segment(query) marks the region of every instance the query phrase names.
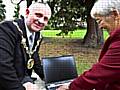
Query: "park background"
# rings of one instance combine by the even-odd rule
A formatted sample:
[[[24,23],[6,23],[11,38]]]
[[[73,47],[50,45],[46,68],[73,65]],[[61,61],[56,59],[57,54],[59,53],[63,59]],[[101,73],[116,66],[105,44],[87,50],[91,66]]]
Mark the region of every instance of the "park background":
[[[97,0],[76,0],[76,2],[73,0],[39,0],[39,1],[43,2],[47,2],[50,6],[52,10],[52,16],[48,24],[45,29],[41,32],[44,38],[42,43],[41,44],[40,50],[39,53],[41,58],[44,57],[53,56],[70,55],[74,55],[76,63],[77,71],[78,69],[78,74],[80,74],[84,71],[91,67],[93,64],[97,62],[101,49],[103,46],[104,42],[107,38],[109,35],[107,31],[108,30],[101,30],[98,28],[98,24],[96,22],[90,15],[91,8],[92,8],[94,4]],[[29,7],[30,4],[37,1],[37,0],[0,0],[0,21],[13,19],[20,18],[25,15],[25,11],[27,7]]]

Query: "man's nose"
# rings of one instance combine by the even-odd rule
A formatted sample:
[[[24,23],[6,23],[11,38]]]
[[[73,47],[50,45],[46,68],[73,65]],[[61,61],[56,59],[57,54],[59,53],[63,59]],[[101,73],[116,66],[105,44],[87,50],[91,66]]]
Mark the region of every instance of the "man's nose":
[[[38,19],[38,23],[44,23],[44,17],[42,17]]]

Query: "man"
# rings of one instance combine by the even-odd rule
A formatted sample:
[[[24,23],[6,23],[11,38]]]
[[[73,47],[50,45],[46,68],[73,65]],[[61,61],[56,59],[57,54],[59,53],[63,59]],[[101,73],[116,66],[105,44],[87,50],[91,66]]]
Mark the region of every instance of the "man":
[[[26,15],[25,19],[21,19],[12,21],[5,21],[0,24],[0,90],[36,90],[36,87],[34,87],[33,82],[33,81],[30,76],[32,72],[32,69],[34,69],[35,73],[37,73],[42,80],[44,77],[42,68],[38,53],[41,40],[41,36],[39,31],[44,29],[44,28],[47,24],[51,16],[51,10],[48,4],[41,3],[37,2],[36,2],[32,4],[31,4],[29,8],[26,11]]]
[[[104,28],[109,30],[110,32],[110,36],[106,41],[100,55],[98,62],[92,66],[92,68],[82,74],[71,83],[70,85],[66,86],[62,86],[57,89],[58,90],[120,90],[120,0],[98,0],[94,5],[91,11],[91,16],[95,19],[96,19],[98,23],[100,28]]]

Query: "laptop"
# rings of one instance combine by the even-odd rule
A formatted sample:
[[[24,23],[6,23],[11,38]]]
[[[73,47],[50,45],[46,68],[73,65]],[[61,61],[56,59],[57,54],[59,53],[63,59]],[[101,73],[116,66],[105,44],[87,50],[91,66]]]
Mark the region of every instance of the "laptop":
[[[56,90],[56,88],[57,88],[61,85],[70,84],[71,80],[72,81],[78,76],[76,67],[75,60],[73,55],[63,55],[65,56],[50,57],[46,57],[42,58],[43,69],[45,77],[45,86],[47,90]]]

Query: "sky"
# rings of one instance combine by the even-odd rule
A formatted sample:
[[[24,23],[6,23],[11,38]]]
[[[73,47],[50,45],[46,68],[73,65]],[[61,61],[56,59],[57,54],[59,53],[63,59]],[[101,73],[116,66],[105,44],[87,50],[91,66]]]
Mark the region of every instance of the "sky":
[[[12,17],[15,15],[14,10],[16,9],[14,9],[16,5],[12,4],[11,1],[12,0],[3,0],[3,4],[5,4],[6,14],[5,12],[6,17],[6,21],[7,20],[15,19]],[[23,15],[25,14],[26,6],[26,1],[22,1],[22,3],[20,5],[20,14]]]
[[[14,13],[15,7],[17,5],[12,4],[11,1],[12,0],[3,0],[3,4],[5,4],[6,14],[5,12],[6,18],[4,19],[8,20],[15,19],[12,17],[16,14]],[[20,4],[20,12],[19,10],[20,15],[23,15],[24,17],[26,9],[27,5],[26,7],[27,3],[26,5],[26,0],[23,0]],[[42,0],[45,2],[47,2],[47,0]],[[38,0],[38,2],[41,2],[41,0]]]

